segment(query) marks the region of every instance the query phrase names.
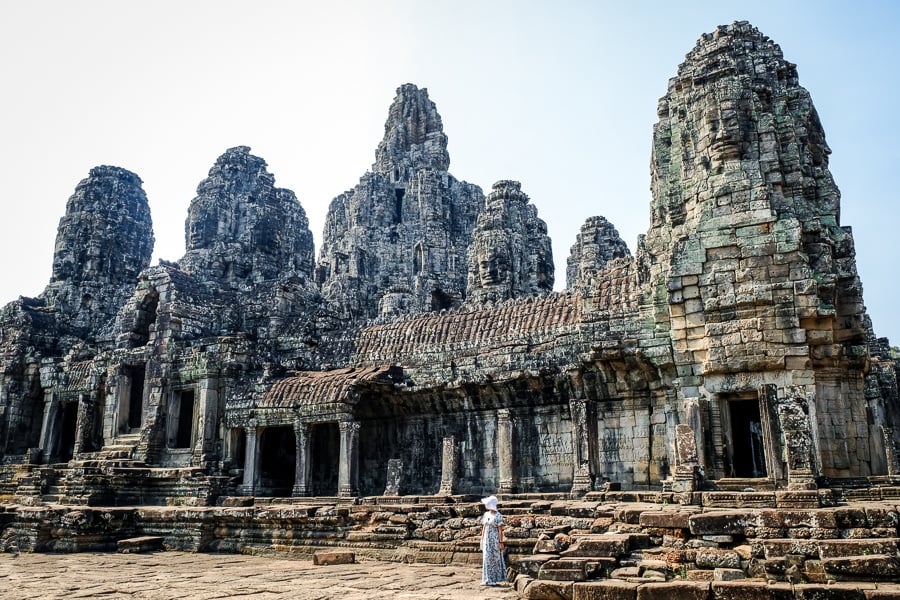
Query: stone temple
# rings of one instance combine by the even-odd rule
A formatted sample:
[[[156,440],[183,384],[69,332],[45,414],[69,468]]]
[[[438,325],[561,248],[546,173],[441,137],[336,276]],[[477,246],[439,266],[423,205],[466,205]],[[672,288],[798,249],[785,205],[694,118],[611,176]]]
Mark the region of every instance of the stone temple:
[[[140,177],[119,167],[97,166],[75,189],[58,228],[51,282],[40,296],[11,302],[0,315],[0,498],[20,504],[217,506],[236,498],[352,499],[414,496],[435,499],[498,493],[509,499],[548,494],[572,498],[615,490],[671,493],[679,503],[702,491],[871,489],[898,484],[899,372],[886,339],[876,339],[864,305],[851,229],[840,222],[840,194],[827,165],[830,151],[809,94],[777,45],[747,23],[738,22],[703,36],[670,80],[653,129],[650,223],[633,254],[604,216],[588,216],[570,251],[564,291],[554,291],[553,259],[546,226],[519,182],[500,179],[488,193],[452,175],[441,118],[426,91],[408,83],[398,88],[371,171],[331,203],[317,258],[304,210],[292,191],[277,187],[263,160],[244,147],[230,148],[216,160],[187,209],[185,256],[151,267],[153,231]]]

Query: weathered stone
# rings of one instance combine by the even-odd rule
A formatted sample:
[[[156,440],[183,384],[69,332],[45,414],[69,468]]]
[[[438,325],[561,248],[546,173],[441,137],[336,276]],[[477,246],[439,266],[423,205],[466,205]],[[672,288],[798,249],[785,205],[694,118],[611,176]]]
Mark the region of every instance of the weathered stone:
[[[900,576],[900,559],[895,555],[868,554],[861,556],[847,556],[822,558],[822,565],[826,573],[857,578],[868,578],[890,580],[896,581]]]
[[[529,600],[573,600],[573,583],[543,580],[533,580],[525,587],[523,597]]]
[[[552,251],[545,223],[537,217],[537,210],[522,191],[518,181],[500,181],[495,183],[478,217],[468,251],[468,281],[466,289],[467,301],[478,303],[496,302],[528,295],[550,293],[554,282]]]
[[[122,539],[117,542],[117,551],[123,553],[136,553],[161,550],[163,549],[163,538],[160,536],[142,536],[134,538]]]
[[[353,564],[355,561],[355,554],[349,551],[327,550],[315,552],[313,556],[313,565],[320,565]]]
[[[517,183],[501,180],[486,203],[479,188],[452,178],[441,119],[426,92],[408,84],[398,90],[372,170],[331,205],[316,269],[305,213],[292,192],[277,188],[263,161],[240,146],[219,157],[188,208],[186,255],[148,268],[152,232],[137,176],[101,166],[78,188],[60,228],[53,279],[41,298],[17,300],[0,311],[0,497],[37,508],[0,521],[6,542],[62,550],[108,547],[137,526],[174,548],[307,553],[328,543],[393,551],[403,546],[422,559],[477,561],[482,493],[499,493],[511,552],[525,554],[544,536],[565,554],[545,570],[571,579],[639,561],[632,553],[661,543],[681,567],[740,568],[751,574],[799,581],[805,562],[818,575],[889,577],[894,562],[862,561],[850,541],[896,536],[898,396],[896,363],[871,331],[856,270],[852,233],[840,223],[839,194],[828,168],[828,148],[813,104],[778,46],[747,23],[737,22],[702,37],[680,66],[660,104],[653,139],[651,225],[631,258],[608,222],[590,219],[572,253],[572,289],[550,292],[549,245],[543,225]],[[91,511],[44,510],[60,504],[141,505],[131,521],[106,525]],[[831,480],[838,494],[813,488]],[[819,545],[840,535],[847,545]],[[487,278],[469,278],[486,264]],[[695,506],[659,509],[675,501]],[[661,578],[664,566],[643,571]]]
[[[634,600],[637,596],[637,589],[641,584],[634,582],[608,580],[606,581],[595,581],[579,583],[574,584],[573,600]]]
[[[626,244],[620,237],[614,225],[601,216],[594,216],[588,218],[581,228],[567,260],[567,269],[566,273],[567,287],[585,289],[590,288],[593,283],[592,279],[596,272],[604,270],[611,261],[620,258],[630,257],[631,253]]]
[[[376,152],[376,161],[371,172],[365,174],[355,188],[334,199],[329,208],[316,276],[324,296],[343,319],[364,319],[381,315],[390,316],[448,308],[463,302],[466,288],[466,257],[477,218],[484,205],[484,197],[479,187],[457,180],[447,172],[450,160],[446,150],[447,140],[440,117],[426,90],[407,83],[398,89],[385,125],[385,135]]]
[[[637,596],[637,600],[669,600],[676,598],[687,600],[707,600],[709,596],[710,584],[705,582],[674,581],[665,583],[650,583],[642,585],[638,588]]]

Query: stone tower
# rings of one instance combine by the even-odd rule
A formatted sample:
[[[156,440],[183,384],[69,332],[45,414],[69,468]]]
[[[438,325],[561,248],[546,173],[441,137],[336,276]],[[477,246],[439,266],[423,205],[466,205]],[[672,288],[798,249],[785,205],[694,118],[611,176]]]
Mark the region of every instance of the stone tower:
[[[119,307],[129,295],[141,271],[149,265],[154,243],[149,205],[138,175],[118,167],[101,166],[91,169],[88,177],[81,181],[67,203],[66,212],[59,223],[55,247],[51,280],[40,298],[54,308],[63,330],[74,336],[92,339],[114,318]]]
[[[582,226],[575,243],[571,248],[567,263],[566,275],[568,288],[576,288],[588,285],[592,273],[605,269],[610,261],[619,258],[632,256],[627,245],[621,238],[614,225],[601,216],[594,216],[587,219]]]
[[[468,256],[468,272],[467,301],[476,303],[493,302],[529,295],[550,293],[553,287],[554,279],[551,243],[545,222],[538,218],[536,209],[517,181],[499,181],[493,185],[493,189],[486,200],[484,209],[478,218]]]
[[[311,278],[314,256],[313,239],[305,212],[292,191],[275,187],[273,175],[267,172],[265,160],[250,154],[250,147],[240,146],[225,151],[210,170],[208,178],[199,184],[196,196],[191,202],[186,223],[186,254],[179,262],[180,267],[193,275],[237,287],[243,282],[258,282],[296,274]]]
[[[481,189],[474,185],[458,181],[448,172],[449,160],[441,119],[426,90],[407,83],[399,88],[386,121],[384,138],[378,147],[372,171],[365,174],[356,187],[333,200],[328,211],[316,275],[324,296],[341,318],[359,319],[437,310],[459,304],[466,294],[466,253],[475,223],[484,201]]]
[[[638,260],[641,281],[650,286],[657,322],[668,322],[678,376],[676,388],[688,404],[709,399],[712,411],[727,413],[731,404],[760,395],[770,398],[756,419],[766,423],[765,409],[793,423],[802,414],[808,423],[791,426],[785,444],[796,454],[787,459],[798,470],[789,479],[810,482],[814,463],[826,477],[884,471],[884,452],[874,425],[848,428],[832,422],[832,415],[841,414],[865,424],[867,413],[884,413],[882,408],[867,405],[863,374],[867,370],[866,317],[850,228],[840,226],[839,192],[828,169],[829,147],[809,93],[799,85],[796,67],[784,59],[780,47],[746,22],[736,22],[703,36],[670,81],[667,94],[660,100],[653,141],[651,227],[640,245]],[[766,473],[779,477],[787,466],[769,453]],[[728,475],[728,464],[715,464],[711,471]],[[818,450],[814,453],[809,431],[816,431]],[[788,379],[768,374],[790,372]]]

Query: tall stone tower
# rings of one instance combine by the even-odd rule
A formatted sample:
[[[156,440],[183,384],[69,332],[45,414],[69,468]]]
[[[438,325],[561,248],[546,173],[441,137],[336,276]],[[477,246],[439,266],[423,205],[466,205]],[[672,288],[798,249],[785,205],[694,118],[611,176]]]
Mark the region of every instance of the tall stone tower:
[[[478,218],[471,245],[468,252],[468,272],[467,301],[477,303],[502,300],[529,295],[549,293],[553,289],[554,278],[551,242],[546,225],[537,215],[537,209],[522,190],[519,182],[506,180],[495,183],[486,201],[484,209]]]
[[[148,266],[153,251],[154,239],[149,206],[139,176],[120,167],[99,166],[91,169],[88,177],[81,181],[68,201],[65,215],[60,219],[55,247],[51,280],[40,297],[55,309],[59,323],[66,333],[85,339],[93,339],[114,318],[119,307],[131,292],[140,272]]]
[[[687,404],[708,399],[712,416],[751,408],[757,421],[766,422],[768,409],[787,423],[799,414],[810,423],[790,426],[799,436],[784,442],[793,454],[788,461],[811,473],[813,464],[827,477],[884,472],[884,453],[873,425],[849,426],[833,422],[832,414],[863,424],[884,408],[868,405],[863,377],[867,368],[866,317],[850,228],[840,226],[839,193],[828,168],[829,147],[809,93],[799,85],[796,66],[785,60],[779,47],[747,22],[737,22],[702,37],[670,81],[667,94],[660,100],[653,141],[651,227],[641,244],[638,259],[641,280],[649,287],[647,297],[657,323],[667,323],[674,350],[677,389]],[[766,473],[779,476],[786,466],[770,453]],[[758,396],[768,398],[762,407],[734,404]],[[728,476],[728,465],[716,464],[711,470]],[[817,450],[813,453],[809,430],[815,431]]]
[[[474,185],[458,181],[447,171],[450,161],[441,119],[426,90],[406,83],[398,89],[386,122],[384,138],[378,147],[372,171],[365,174],[354,189],[335,198],[328,210],[316,275],[323,294],[341,318],[360,319],[437,310],[458,304],[464,299],[466,286],[466,253],[475,223],[484,201],[482,190]]]
[[[243,282],[258,282],[298,274],[311,279],[314,257],[313,239],[305,212],[292,191],[274,186],[274,176],[267,171],[265,160],[250,154],[250,147],[240,146],[228,150],[219,157],[209,172],[209,176],[199,184],[196,196],[191,202],[186,223],[186,255],[178,262],[182,269],[202,279],[208,279],[236,287]]]
[[[611,260],[631,256],[628,246],[621,238],[615,226],[602,216],[593,216],[586,220],[576,238],[576,242],[571,248],[567,263],[566,275],[568,288],[576,288],[589,287],[591,276],[598,271],[605,269]]]

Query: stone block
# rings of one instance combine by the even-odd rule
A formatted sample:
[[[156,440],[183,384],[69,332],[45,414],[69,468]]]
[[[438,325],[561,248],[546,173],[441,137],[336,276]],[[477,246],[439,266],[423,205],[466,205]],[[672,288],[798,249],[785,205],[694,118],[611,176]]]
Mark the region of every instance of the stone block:
[[[740,568],[740,557],[735,551],[716,548],[701,548],[697,550],[695,561],[698,567],[705,568]]]
[[[736,568],[728,568],[721,567],[713,569],[713,581],[732,581],[745,579],[746,575],[742,569]]]
[[[794,598],[789,586],[787,589],[787,594],[783,595],[771,593],[777,589],[773,586],[763,581],[742,581],[715,581],[711,583],[712,595],[716,600],[770,600],[777,598],[780,600],[788,600]]]
[[[712,512],[690,515],[689,520],[690,532],[695,535],[743,535],[745,527],[747,523],[748,515],[746,511],[721,511],[719,512]]]
[[[662,583],[649,583],[641,585],[638,589],[637,600],[708,600],[710,596],[710,583],[706,582],[690,581],[674,581]]]
[[[577,583],[574,584],[573,600],[635,600],[637,595],[637,590],[640,584],[635,582],[630,582],[614,580],[607,580],[603,581],[596,581]]]
[[[116,544],[117,551],[121,553],[139,553],[151,551],[158,551],[163,549],[163,537],[159,536],[142,536],[138,537],[119,540]]]
[[[351,564],[355,563],[355,553],[350,551],[330,550],[323,550],[319,551],[316,551],[313,556],[313,565],[328,565]]]
[[[566,582],[543,580],[533,580],[526,585],[523,597],[528,600],[573,600],[573,582]]]
[[[686,529],[690,529],[689,521],[690,513],[678,511],[645,511],[640,514],[639,519],[639,523],[642,527],[655,528]]]
[[[900,554],[899,539],[895,538],[880,539],[856,539],[822,540],[817,543],[819,558],[835,558],[845,556],[862,556],[875,554],[894,555]]]
[[[870,555],[823,558],[821,562],[826,573],[847,578],[880,579],[894,581],[900,580],[900,560],[896,555],[892,556],[871,554]]]
[[[834,583],[830,584],[797,584],[794,588],[794,597],[798,600],[865,600],[866,595],[861,586],[865,586],[866,584],[855,583],[851,584]]]

